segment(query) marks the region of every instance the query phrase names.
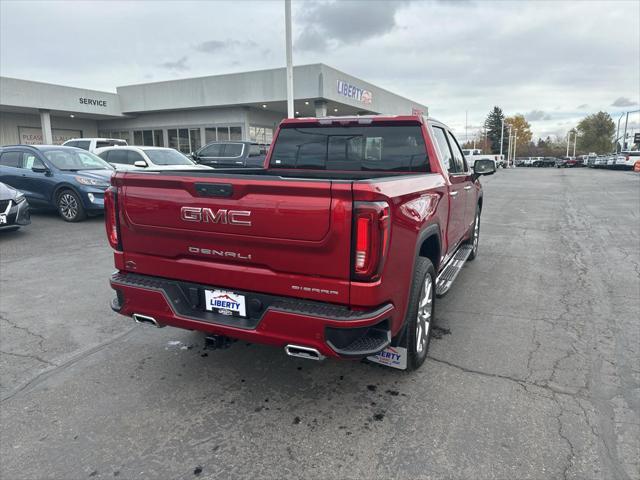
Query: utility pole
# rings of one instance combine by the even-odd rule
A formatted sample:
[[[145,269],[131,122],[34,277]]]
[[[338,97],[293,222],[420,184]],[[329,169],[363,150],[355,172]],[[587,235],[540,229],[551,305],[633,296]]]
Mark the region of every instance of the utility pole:
[[[466,110],[465,115],[465,140],[468,144],[469,139],[468,138],[468,110]]]
[[[286,66],[287,80],[286,84],[287,88],[287,106],[288,118],[294,118],[294,106],[293,83],[292,49],[292,37],[291,14],[291,0],[285,0],[285,16],[286,50]]]
[[[617,127],[616,138],[614,144],[614,149],[615,153],[618,153],[618,148],[617,150],[618,144],[618,142],[620,138],[619,134],[620,126],[620,121],[625,114],[623,111],[620,116],[617,123]]]
[[[507,166],[509,166],[509,164],[511,157],[511,151],[512,133],[512,129],[510,125],[509,128],[508,141],[507,160]]]
[[[504,116],[502,119],[501,129],[500,146],[500,155],[504,154],[503,153],[503,147],[504,129]]]

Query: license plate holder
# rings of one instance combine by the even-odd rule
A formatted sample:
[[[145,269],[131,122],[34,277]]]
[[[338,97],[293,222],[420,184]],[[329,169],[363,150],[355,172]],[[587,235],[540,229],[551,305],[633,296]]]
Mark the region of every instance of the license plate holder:
[[[212,289],[214,290],[205,289],[205,310],[215,312],[222,314],[242,317],[246,317],[246,300],[245,296],[228,290]]]

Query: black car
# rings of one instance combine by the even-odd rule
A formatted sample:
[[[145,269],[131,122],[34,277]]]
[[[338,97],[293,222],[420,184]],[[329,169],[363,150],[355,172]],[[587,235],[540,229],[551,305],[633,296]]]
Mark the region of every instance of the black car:
[[[236,141],[223,141],[221,142],[211,142],[192,154],[192,157],[195,162],[212,167],[223,168],[263,168],[268,146],[254,142]]]
[[[30,218],[29,205],[23,193],[3,183],[0,183],[0,231],[5,230],[15,230],[22,226],[27,225],[31,223]]]

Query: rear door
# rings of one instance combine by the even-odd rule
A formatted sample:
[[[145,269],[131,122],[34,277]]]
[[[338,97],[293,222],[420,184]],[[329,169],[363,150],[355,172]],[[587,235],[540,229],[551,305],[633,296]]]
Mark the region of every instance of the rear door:
[[[464,235],[465,229],[465,219],[466,203],[464,185],[465,187],[464,178],[460,176],[444,128],[434,125],[433,126],[434,137],[445,169],[450,181],[449,194],[450,204],[447,234],[448,239],[447,243],[448,247],[447,255],[453,252]]]
[[[54,187],[50,172],[45,172],[41,171],[35,172],[32,168],[37,168],[41,170],[45,168],[44,162],[33,152],[23,152],[23,157],[21,186],[20,189],[24,191],[28,199],[44,204],[48,204],[52,197]]]

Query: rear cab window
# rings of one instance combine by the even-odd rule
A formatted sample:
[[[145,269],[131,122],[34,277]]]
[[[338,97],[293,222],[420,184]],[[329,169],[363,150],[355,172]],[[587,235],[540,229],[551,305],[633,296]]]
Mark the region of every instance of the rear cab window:
[[[330,125],[296,125],[284,126],[280,131],[274,145],[269,168],[363,171],[371,170],[386,171],[429,172],[429,162],[421,127],[417,124],[404,124],[336,126]]]

